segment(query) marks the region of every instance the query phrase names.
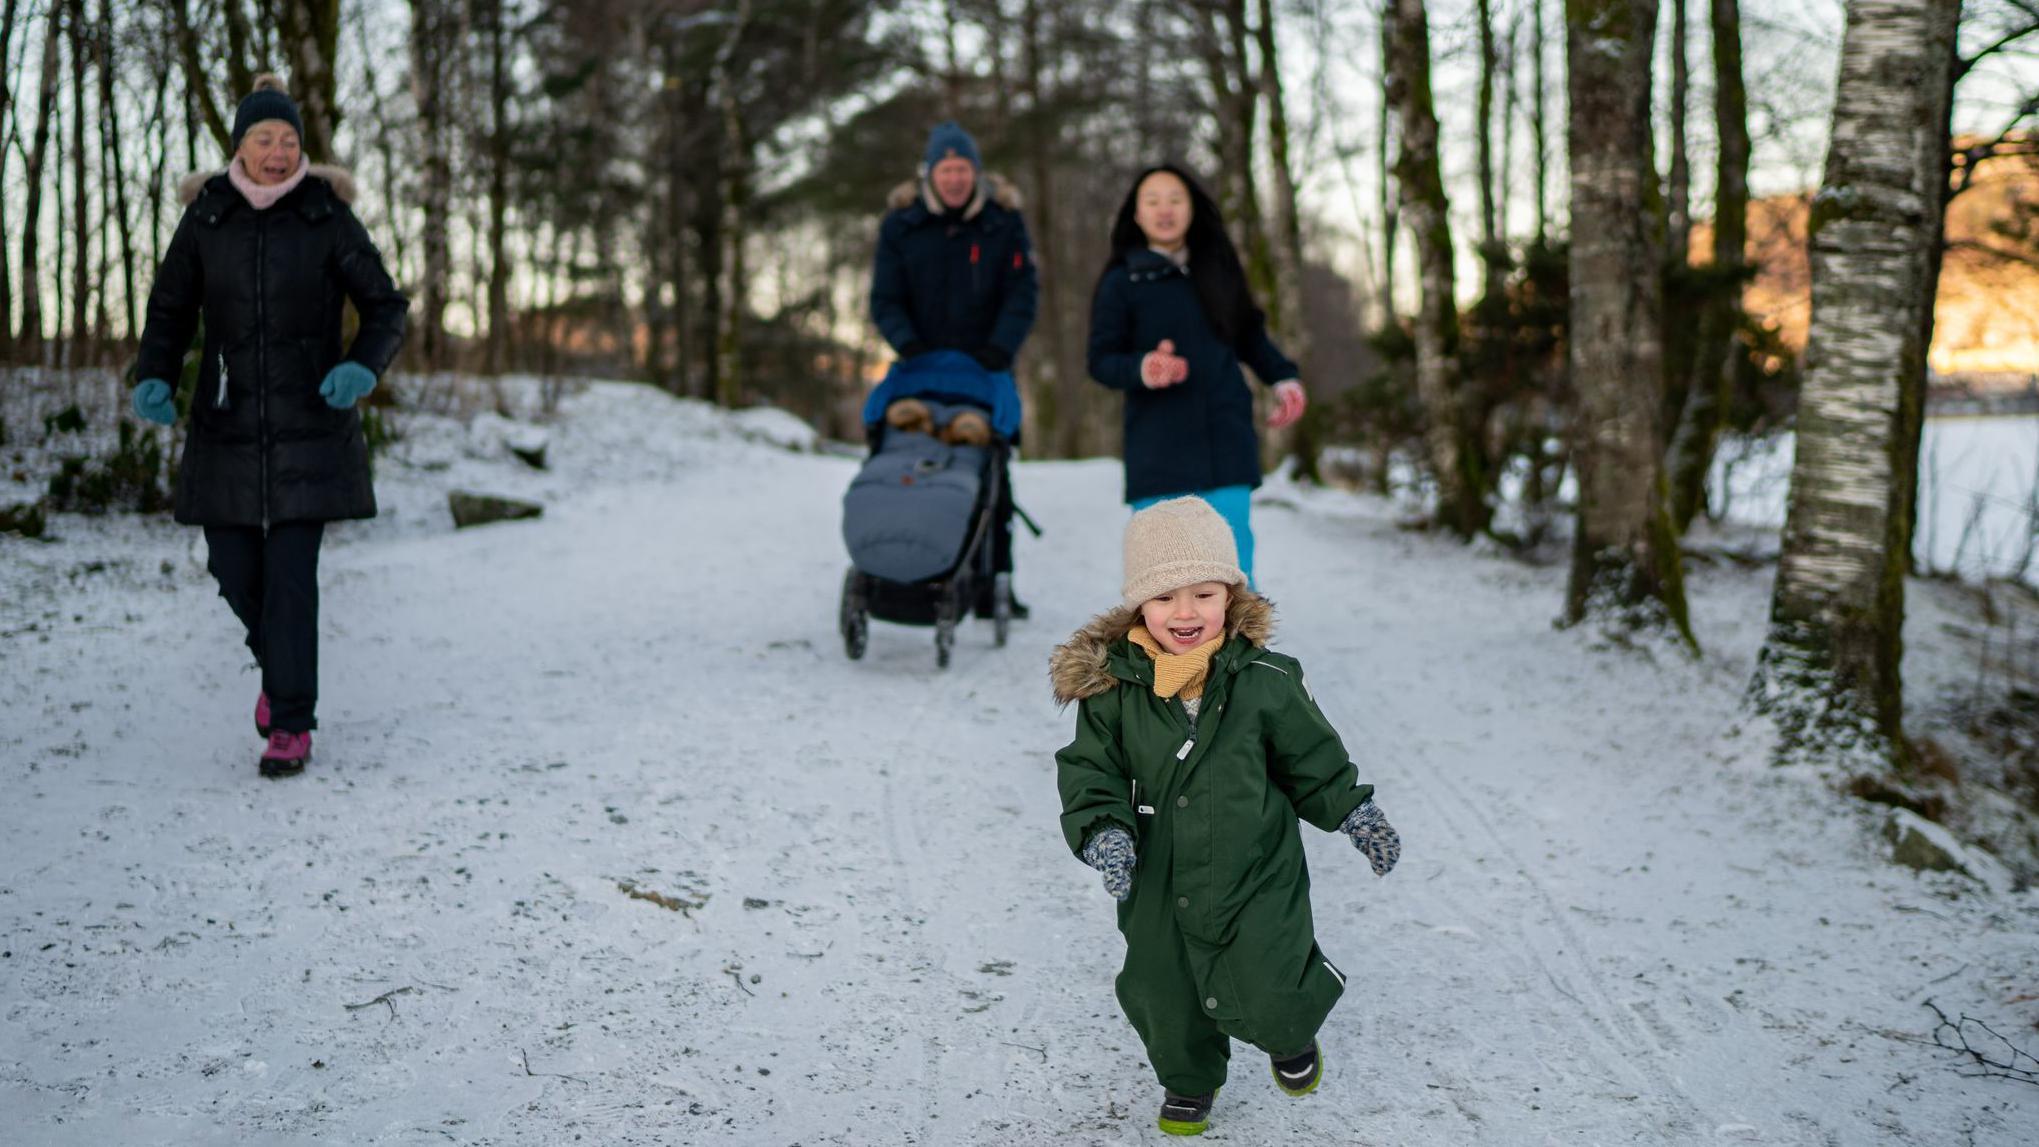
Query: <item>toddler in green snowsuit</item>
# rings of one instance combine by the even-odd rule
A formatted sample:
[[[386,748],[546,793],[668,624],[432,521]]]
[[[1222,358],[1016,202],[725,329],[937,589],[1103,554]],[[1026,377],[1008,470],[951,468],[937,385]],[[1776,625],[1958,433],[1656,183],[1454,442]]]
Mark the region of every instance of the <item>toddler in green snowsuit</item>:
[[[1269,1053],[1277,1084],[1290,1095],[1308,1094],[1322,1077],[1317,1031],[1343,990],[1345,978],[1316,945],[1298,819],[1348,835],[1382,876],[1396,864],[1401,846],[1306,687],[1297,661],[1267,649],[1273,608],[1246,585],[1228,525],[1208,504],[1187,496],[1137,512],[1126,529],[1124,604],[1092,621],[1055,651],[1050,671],[1058,702],[1079,702],[1075,739],[1057,755],[1063,831],[1071,850],[1103,875],[1128,946],[1116,993],[1166,1091],[1159,1126],[1176,1135],[1202,1132],[1236,1037]]]

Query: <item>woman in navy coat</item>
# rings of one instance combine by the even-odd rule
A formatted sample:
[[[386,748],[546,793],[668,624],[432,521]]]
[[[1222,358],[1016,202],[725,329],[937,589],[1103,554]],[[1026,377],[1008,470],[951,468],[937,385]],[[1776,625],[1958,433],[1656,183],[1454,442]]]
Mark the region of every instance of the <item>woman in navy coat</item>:
[[[1166,163],[1142,172],[1118,213],[1111,235],[1112,253],[1095,289],[1088,352],[1089,373],[1101,384],[1124,393],[1124,498],[1134,510],[1174,497],[1195,494],[1210,503],[1232,526],[1243,570],[1253,576],[1250,492],[1261,483],[1259,439],[1242,363],[1275,392],[1278,404],[1268,423],[1275,429],[1295,422],[1307,405],[1296,367],[1270,339],[1264,314],[1251,297],[1244,270],[1215,203],[1188,173]]]

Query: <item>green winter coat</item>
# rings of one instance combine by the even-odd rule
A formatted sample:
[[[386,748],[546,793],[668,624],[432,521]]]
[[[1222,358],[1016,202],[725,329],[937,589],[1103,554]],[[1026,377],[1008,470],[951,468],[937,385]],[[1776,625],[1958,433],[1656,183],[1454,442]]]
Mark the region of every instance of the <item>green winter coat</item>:
[[[1345,978],[1317,949],[1298,817],[1329,833],[1372,794],[1305,686],[1298,662],[1264,647],[1272,631],[1273,607],[1250,591],[1236,590],[1227,618],[1227,642],[1215,655],[1194,728],[1181,702],[1153,695],[1153,661],[1125,637],[1138,620],[1138,610],[1122,607],[1098,617],[1055,651],[1050,670],[1058,702],[1079,702],[1075,740],[1056,755],[1065,840],[1078,855],[1090,833],[1113,823],[1134,834],[1138,860],[1131,896],[1117,908],[1128,950],[1117,993],[1164,1085],[1185,1094],[1207,1093],[1223,1082],[1230,1036],[1282,1055],[1305,1050],[1342,992]]]

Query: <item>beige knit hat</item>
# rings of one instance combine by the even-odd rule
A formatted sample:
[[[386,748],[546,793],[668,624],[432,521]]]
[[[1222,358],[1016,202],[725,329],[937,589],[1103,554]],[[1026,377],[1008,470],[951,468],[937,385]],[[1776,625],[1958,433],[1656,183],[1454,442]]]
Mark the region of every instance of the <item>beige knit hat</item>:
[[[1217,581],[1240,587],[1248,580],[1239,566],[1233,531],[1220,514],[1201,498],[1189,496],[1168,500],[1136,512],[1127,525],[1124,540],[1124,579],[1122,594],[1125,605],[1133,608],[1160,594],[1205,581]]]

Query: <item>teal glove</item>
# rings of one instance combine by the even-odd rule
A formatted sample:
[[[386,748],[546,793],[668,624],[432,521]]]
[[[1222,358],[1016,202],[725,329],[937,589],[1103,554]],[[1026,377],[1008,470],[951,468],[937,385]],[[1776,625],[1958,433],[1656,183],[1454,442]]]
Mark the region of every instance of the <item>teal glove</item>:
[[[358,363],[344,360],[331,370],[320,385],[319,392],[333,409],[348,409],[375,388],[377,380],[373,372]]]
[[[139,383],[132,392],[131,399],[133,409],[137,416],[151,422],[166,426],[172,425],[176,418],[176,409],[170,384],[160,379],[148,379]]]

